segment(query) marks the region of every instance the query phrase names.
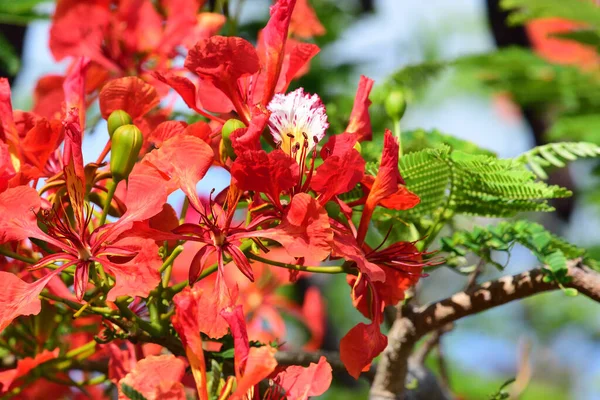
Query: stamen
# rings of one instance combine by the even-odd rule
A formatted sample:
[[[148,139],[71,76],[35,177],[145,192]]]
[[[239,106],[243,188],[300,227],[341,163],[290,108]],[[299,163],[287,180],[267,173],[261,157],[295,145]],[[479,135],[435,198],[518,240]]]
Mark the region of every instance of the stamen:
[[[325,108],[318,95],[305,94],[303,89],[301,88],[287,94],[276,94],[267,107],[271,114],[269,121],[269,126],[275,142],[282,145],[281,147],[284,151],[288,150],[288,154],[294,157],[299,164],[302,153],[293,155],[292,153],[296,143],[303,147],[307,146],[307,151],[304,156],[322,139],[329,125],[327,121],[327,116],[325,112]],[[313,141],[308,140],[312,137]]]

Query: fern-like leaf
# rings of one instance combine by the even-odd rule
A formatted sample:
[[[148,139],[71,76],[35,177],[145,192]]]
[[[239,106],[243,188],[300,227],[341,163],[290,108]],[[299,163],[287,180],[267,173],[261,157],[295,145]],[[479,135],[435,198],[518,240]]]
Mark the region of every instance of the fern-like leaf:
[[[458,231],[451,236],[442,238],[442,250],[449,255],[448,264],[459,268],[464,261],[463,257],[470,252],[499,268],[504,267],[492,259],[492,251],[510,252],[513,246],[518,243],[529,249],[559,282],[566,280],[567,259],[582,257],[586,254],[585,250],[569,243],[557,236],[547,231],[542,225],[526,220],[503,221],[496,225],[485,227],[477,227],[469,231]]]
[[[579,158],[594,157],[600,156],[600,146],[592,143],[580,142],[561,142],[559,143],[552,143],[536,147],[518,156],[516,160],[525,164],[541,179],[546,179],[549,177],[543,168],[553,166],[561,168],[565,166],[567,161],[573,161]]]

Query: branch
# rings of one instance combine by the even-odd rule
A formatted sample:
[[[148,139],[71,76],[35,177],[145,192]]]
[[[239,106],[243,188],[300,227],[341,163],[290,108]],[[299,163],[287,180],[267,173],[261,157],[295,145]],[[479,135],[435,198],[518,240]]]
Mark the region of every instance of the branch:
[[[543,282],[544,272],[539,268],[512,276],[507,276],[471,287],[448,298],[426,306],[415,308],[409,305],[404,307],[392,327],[388,336],[388,346],[384,351],[377,369],[370,396],[371,400],[402,399],[405,391],[405,381],[408,368],[408,361],[417,341],[425,335],[459,319],[474,314],[517,300],[548,291],[559,289],[557,282]],[[600,274],[588,267],[581,264],[581,260],[570,260],[567,265],[568,273],[572,280],[566,287],[574,288],[591,299],[600,302]]]

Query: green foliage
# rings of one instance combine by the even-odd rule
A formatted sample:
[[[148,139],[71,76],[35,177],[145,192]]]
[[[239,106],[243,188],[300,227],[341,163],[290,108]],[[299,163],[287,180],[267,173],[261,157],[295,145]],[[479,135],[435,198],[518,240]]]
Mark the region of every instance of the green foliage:
[[[121,384],[121,389],[123,393],[128,398],[131,400],[146,400],[146,399],[140,392],[136,390],[132,387],[124,383]]]
[[[452,236],[441,238],[442,246],[441,250],[448,254],[448,265],[460,268],[464,263],[464,257],[469,253],[473,253],[486,262],[502,270],[504,266],[493,260],[493,252],[498,251],[510,253],[515,244],[520,244],[529,249],[534,256],[546,267],[549,274],[548,279],[554,279],[560,284],[568,283],[567,272],[567,260],[585,256],[585,250],[571,244],[547,231],[542,225],[526,220],[518,220],[516,221],[503,221],[496,225],[485,227],[476,227],[470,231],[457,231]]]
[[[510,217],[525,211],[553,211],[552,207],[547,203],[547,199],[565,197],[571,194],[568,190],[536,181],[534,174],[527,170],[523,163],[510,159],[499,159],[487,154],[469,154],[463,151],[453,150],[448,145],[442,144],[435,148],[428,148],[403,155],[399,163],[400,171],[406,182],[407,187],[421,198],[421,203],[412,209],[395,213],[401,219],[417,223],[420,218],[431,216],[440,213],[462,214],[495,217]],[[378,163],[369,163],[366,168],[369,173],[376,174]]]
[[[16,75],[20,67],[20,60],[13,47],[4,35],[0,34],[0,65],[2,65],[9,75],[13,76]]]
[[[580,113],[584,110],[595,111],[600,105],[600,79],[596,75],[584,72],[574,66],[558,65],[549,63],[526,49],[518,48],[508,48],[491,53],[466,57],[456,60],[454,64],[457,68],[459,75],[464,83],[478,82],[495,92],[510,93],[513,100],[522,105],[542,109],[551,104],[560,106],[559,111],[564,112],[573,112]]]
[[[509,17],[509,23],[516,24],[521,24],[536,18],[558,17],[589,24],[596,27],[600,26],[600,9],[594,3],[594,1],[584,0],[501,0],[502,7],[506,9],[515,9]]]
[[[0,23],[20,25],[25,25],[35,20],[48,18],[47,14],[40,13],[37,8],[41,3],[48,3],[48,0],[0,0]]]
[[[548,176],[544,170],[545,167],[553,166],[561,168],[565,166],[567,161],[573,161],[579,158],[592,157],[596,157],[600,155],[600,146],[592,143],[580,142],[562,142],[558,143],[552,143],[536,147],[520,155],[514,160],[527,164],[530,169],[541,179],[547,179]]]
[[[573,140],[590,142],[600,144],[600,115],[596,113],[584,113],[586,114],[574,115],[569,115],[561,116],[550,128],[547,135],[550,140]]]

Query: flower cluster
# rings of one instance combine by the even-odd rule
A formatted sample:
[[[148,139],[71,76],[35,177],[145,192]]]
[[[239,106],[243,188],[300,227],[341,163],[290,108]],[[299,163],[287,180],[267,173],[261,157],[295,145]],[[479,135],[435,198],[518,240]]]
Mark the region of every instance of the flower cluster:
[[[301,302],[292,301],[277,289],[318,273],[343,273],[350,285],[353,304],[370,322],[357,324],[340,341],[340,357],[348,372],[356,379],[384,349],[388,339],[380,332],[384,307],[397,305],[422,274],[423,258],[413,243],[384,241],[376,248],[366,242],[372,216],[378,206],[403,211],[416,206],[420,199],[406,188],[398,169],[399,143],[392,133],[385,130],[380,164],[375,176],[366,172],[360,143],[372,139],[368,109],[372,80],[362,76],[345,132],[328,132],[327,112],[318,95],[301,89],[286,92],[292,80],[307,72],[309,61],[320,51],[315,44],[300,41],[325,32],[306,0],[279,0],[271,7],[269,20],[254,45],[241,37],[216,36],[226,17],[204,11],[197,0],[160,1],[140,0],[59,0],[53,22],[49,46],[57,60],[67,58],[72,61],[65,76],[46,76],[37,83],[32,112],[13,111],[8,80],[0,79],[0,313],[1,345],[22,356],[14,368],[0,373],[1,392],[52,390],[62,394],[77,389],[100,394],[112,382],[123,398],[134,390],[149,399],[184,399],[191,390],[201,399],[224,398],[302,399],[325,392],[331,383],[331,368],[324,357],[307,367],[278,365],[277,352],[294,347],[288,343],[284,315],[306,326],[306,341],[298,346],[306,351],[320,349],[324,333],[325,306],[318,288],[311,285]],[[96,161],[84,160],[82,153],[87,117],[96,101],[109,129],[107,144]],[[231,177],[224,191],[203,196],[195,188],[211,168],[225,169]],[[173,101],[179,97],[201,118],[192,123],[170,119]],[[27,373],[38,366],[45,372],[35,385],[28,387]],[[186,195],[183,205],[172,205],[168,196],[179,189]],[[108,369],[99,375],[92,366],[108,359]],[[188,49],[183,70],[173,61]],[[81,371],[85,380],[76,382],[69,371]],[[361,194],[350,200],[342,195],[359,190]]]

